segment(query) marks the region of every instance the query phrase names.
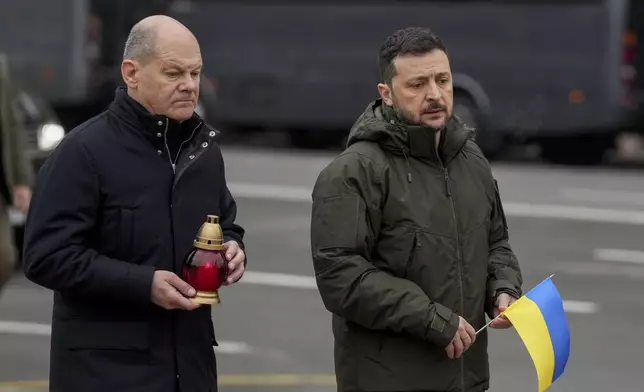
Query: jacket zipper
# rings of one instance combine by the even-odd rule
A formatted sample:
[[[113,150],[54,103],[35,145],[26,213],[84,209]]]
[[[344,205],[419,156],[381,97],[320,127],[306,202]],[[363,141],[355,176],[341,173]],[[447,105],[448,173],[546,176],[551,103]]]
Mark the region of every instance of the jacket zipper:
[[[176,157],[172,159],[168,143],[167,134],[169,127],[169,121],[166,117],[166,122],[164,132],[164,142],[166,150],[168,154],[168,160],[172,168],[173,173],[172,188],[170,194],[170,211],[171,233],[173,239],[174,239],[174,230],[173,207],[173,195],[176,181],[176,163],[177,163],[184,144],[193,138],[196,131],[201,125],[201,123],[193,130],[189,138],[180,144]],[[175,364],[176,382],[179,383],[179,366],[176,348],[176,340],[174,340],[174,336],[176,335],[176,319],[173,314],[171,327],[172,331],[175,360]],[[176,250],[175,244],[173,240],[173,245],[172,253],[173,257],[172,264],[172,270],[176,269],[174,257]]]
[[[171,332],[172,336],[175,365],[175,370],[177,387],[179,387],[179,359],[177,358],[176,341],[175,334],[176,336],[176,319],[173,313],[171,316]],[[164,131],[164,144],[168,155],[168,159],[173,171],[173,185],[174,183],[174,177],[176,173],[175,168],[176,160],[173,162],[167,139],[167,134],[169,126],[169,121],[167,118]],[[169,206],[171,233],[172,238],[174,239],[173,205],[173,191],[172,189],[169,196],[170,198],[170,204]],[[175,270],[175,262],[174,258],[176,250],[174,240],[172,242],[172,270]]]
[[[176,156],[173,161],[167,139],[167,134],[169,126],[169,121],[170,120],[166,119],[166,124],[164,132],[164,141],[167,153],[168,153],[168,159],[173,171],[173,174],[176,174],[176,164],[178,160],[183,147],[185,143],[189,141],[193,138],[196,131],[201,125],[201,122],[194,128],[189,138],[185,140],[181,143]]]
[[[189,138],[185,140],[181,143],[176,156],[174,160],[172,158],[167,139],[167,133],[169,126],[169,121],[170,120],[166,119],[166,124],[164,134],[164,141],[167,153],[168,153],[168,160],[171,166],[173,171],[173,175],[172,186],[170,194],[170,214],[171,228],[172,238],[174,238],[174,232],[173,209],[173,197],[174,191],[176,184],[176,163],[177,163],[184,144],[189,141],[193,138],[196,131],[201,126],[201,122],[194,128]],[[173,243],[173,256],[175,251],[174,242]],[[173,260],[173,268],[175,267]]]
[[[192,159],[183,166],[182,166],[180,170],[176,172],[176,176],[173,183],[173,190],[182,174],[184,172],[189,168],[191,164],[195,162],[202,154],[204,148],[202,148],[193,154],[194,155],[193,159]],[[196,132],[204,123],[200,122],[193,130],[190,136],[190,138],[183,142],[182,145],[187,142],[191,140],[194,136]],[[180,149],[181,152],[181,146]]]
[[[464,314],[463,282],[462,266],[459,229],[455,204],[449,183],[449,175],[448,170],[444,165],[440,157],[439,158],[444,175],[446,194],[450,200],[452,212],[456,230],[456,242],[457,262],[459,281],[461,315]],[[464,355],[460,357],[461,377],[461,391],[465,392]]]
[[[169,121],[167,118],[165,122],[166,122],[164,132],[164,143],[168,156],[168,160],[172,168],[173,172],[173,174],[176,174],[176,162],[180,153],[177,153],[177,156],[174,161],[172,160],[171,153],[168,143],[167,134],[169,126]]]

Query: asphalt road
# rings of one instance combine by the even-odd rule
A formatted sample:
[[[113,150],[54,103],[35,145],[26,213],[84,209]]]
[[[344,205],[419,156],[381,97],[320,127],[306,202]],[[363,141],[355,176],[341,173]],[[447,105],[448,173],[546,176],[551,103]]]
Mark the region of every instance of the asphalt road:
[[[574,169],[528,164],[505,163],[493,165],[508,215],[512,244],[521,261],[527,289],[551,274],[564,299],[572,338],[572,349],[567,371],[549,390],[571,392],[644,391],[644,344],[641,339],[644,323],[644,170],[606,169]],[[289,391],[333,391],[334,387],[330,317],[321,302],[313,281],[309,249],[310,190],[318,172],[331,158],[330,153],[320,153],[226,147],[227,177],[239,205],[239,222],[246,227],[250,261],[248,273],[241,284],[221,289],[222,304],[212,310],[219,342],[218,357],[222,391],[270,389]],[[18,274],[0,299],[0,391],[45,391],[48,371],[48,327],[51,315],[51,293],[33,285]],[[515,330],[491,331],[490,344],[492,390],[496,392],[536,391],[537,383],[532,363]]]

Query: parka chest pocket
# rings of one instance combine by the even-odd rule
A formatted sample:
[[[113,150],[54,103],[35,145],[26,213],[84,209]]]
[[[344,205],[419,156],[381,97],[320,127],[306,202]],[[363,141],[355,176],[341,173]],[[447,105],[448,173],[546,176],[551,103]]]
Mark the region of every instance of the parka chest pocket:
[[[397,277],[405,279],[414,280],[412,268],[415,260],[423,250],[420,238],[422,235],[420,229],[412,227],[402,226],[401,225],[382,233],[379,242],[379,248],[380,258],[386,260],[385,265],[379,265],[376,261],[376,266],[381,269],[387,270]]]
[[[419,231],[415,229],[411,235],[410,234],[411,242],[409,245],[409,251],[406,260],[405,260],[403,277],[407,278],[409,275],[410,269],[415,256],[418,251],[417,249],[422,247],[419,241]]]
[[[404,266],[404,273],[403,277],[417,284],[431,299],[442,299],[451,288],[450,282],[455,281],[458,272],[457,261],[456,242],[454,238],[440,235],[419,228],[410,233],[408,243],[408,251]]]
[[[400,278],[407,278],[407,269],[415,255],[417,247],[417,238],[416,229],[404,226],[394,226],[381,231],[375,250],[372,256],[372,263],[378,268]]]

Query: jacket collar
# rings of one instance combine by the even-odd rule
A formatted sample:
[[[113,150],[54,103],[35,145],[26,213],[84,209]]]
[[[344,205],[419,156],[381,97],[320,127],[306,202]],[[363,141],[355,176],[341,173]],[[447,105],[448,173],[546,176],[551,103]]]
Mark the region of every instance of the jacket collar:
[[[392,108],[382,103],[380,107],[383,119],[388,123],[387,126],[395,132],[399,139],[403,153],[408,154],[413,157],[430,161],[438,165],[447,166],[451,160],[455,158],[462,149],[470,136],[470,132],[465,126],[457,117],[453,116],[449,119],[446,126],[441,132],[438,147],[436,144],[435,130],[429,128],[421,125],[411,124],[402,119]]]
[[[158,139],[158,134],[168,130],[179,130],[181,134],[187,133],[189,135],[194,129],[204,122],[196,113],[189,119],[181,123],[166,116],[152,114],[140,103],[129,96],[127,92],[127,87],[117,87],[114,99],[110,105],[109,110],[122,120],[128,122],[136,128],[141,130],[148,136]]]

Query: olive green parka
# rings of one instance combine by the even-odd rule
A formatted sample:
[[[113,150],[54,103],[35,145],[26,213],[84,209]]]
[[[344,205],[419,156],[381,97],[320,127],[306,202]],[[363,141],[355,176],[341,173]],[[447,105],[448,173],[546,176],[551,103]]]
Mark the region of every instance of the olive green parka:
[[[508,229],[497,186],[489,164],[471,137],[474,132],[453,116],[436,148],[435,132],[421,126],[407,124],[379,99],[368,106],[351,130],[347,148],[320,173],[312,193],[311,246],[316,279],[323,303],[333,315],[336,375],[339,391],[429,391],[472,392],[488,390],[489,376],[486,331],[480,332],[476,341],[460,359],[448,359],[445,349],[457,331],[459,314],[476,329],[483,327],[497,295],[504,291],[518,298],[521,294],[522,278],[517,260],[508,242]]]

